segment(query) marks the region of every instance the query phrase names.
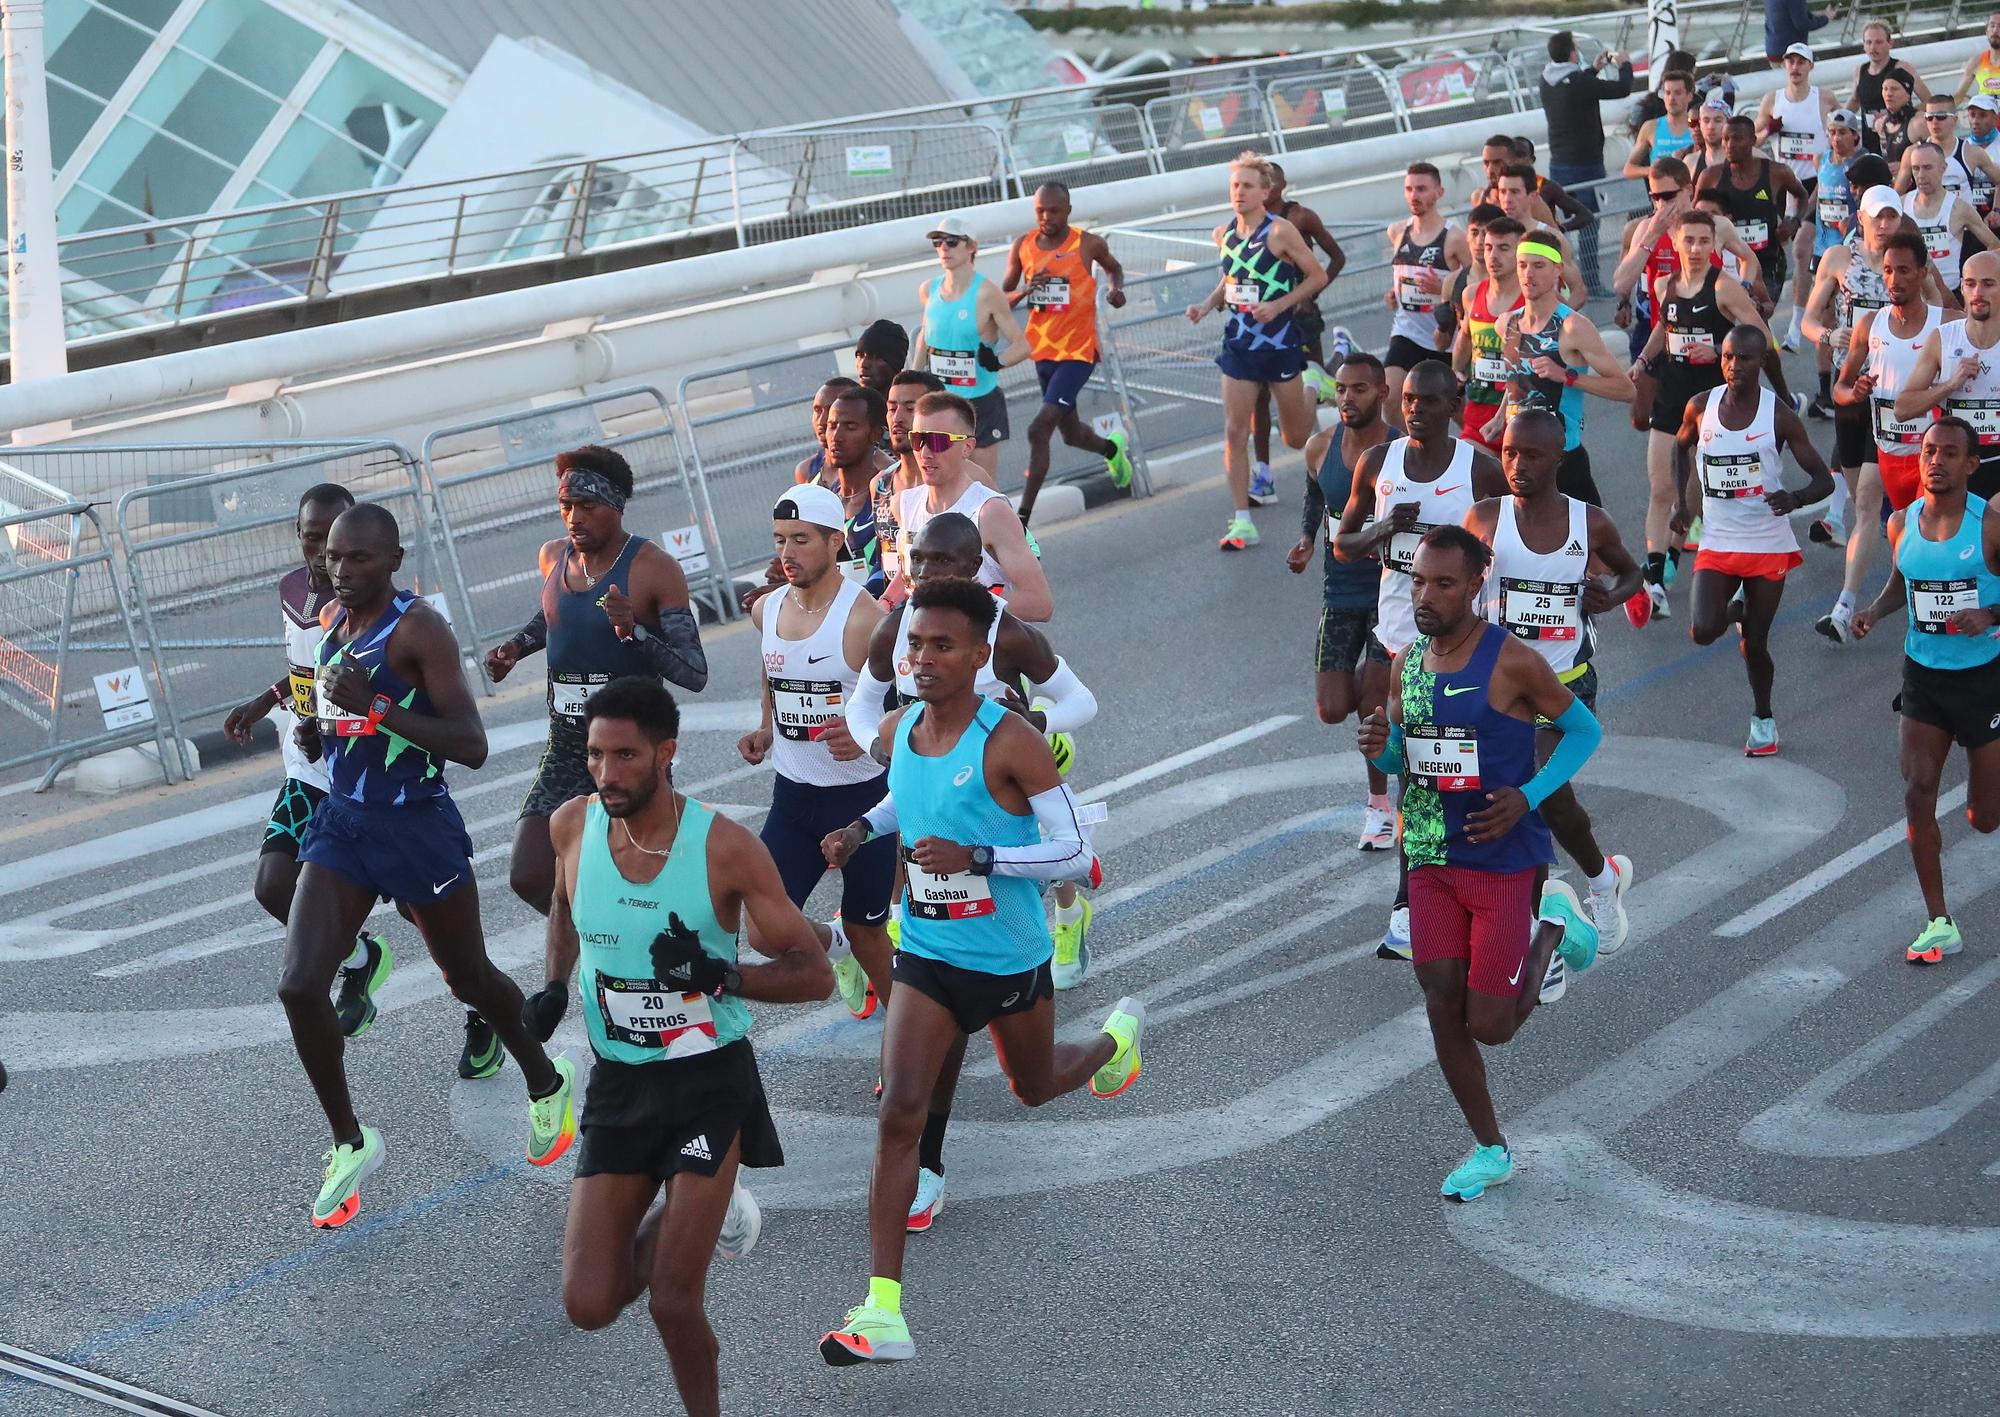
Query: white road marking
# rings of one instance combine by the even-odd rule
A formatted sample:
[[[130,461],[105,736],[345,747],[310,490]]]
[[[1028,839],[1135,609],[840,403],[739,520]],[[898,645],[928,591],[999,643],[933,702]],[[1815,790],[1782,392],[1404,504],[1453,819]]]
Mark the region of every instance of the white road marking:
[[[1083,795],[1094,801],[1173,773],[1181,768],[1217,755],[1274,732],[1298,721],[1299,715],[1282,713],[1133,771],[1102,785],[1085,789]]]

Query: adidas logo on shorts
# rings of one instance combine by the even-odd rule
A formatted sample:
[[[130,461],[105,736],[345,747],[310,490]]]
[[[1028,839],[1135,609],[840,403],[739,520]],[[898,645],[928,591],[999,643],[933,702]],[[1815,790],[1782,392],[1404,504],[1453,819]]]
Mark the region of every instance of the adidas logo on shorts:
[[[702,1134],[687,1142],[680,1150],[681,1156],[706,1161],[713,1160],[706,1135]]]

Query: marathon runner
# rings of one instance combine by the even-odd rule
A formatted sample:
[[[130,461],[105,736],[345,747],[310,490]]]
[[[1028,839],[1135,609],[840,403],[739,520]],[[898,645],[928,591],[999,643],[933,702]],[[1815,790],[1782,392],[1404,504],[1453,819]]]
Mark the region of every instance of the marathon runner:
[[[1454,350],[1454,361],[1458,334],[1463,325],[1464,303],[1467,292],[1489,277],[1485,262],[1486,231],[1489,224],[1505,216],[1501,208],[1490,202],[1482,201],[1473,205],[1466,215],[1468,262],[1452,274],[1445,284],[1437,309],[1439,333],[1444,345]]]
[[[2000,342],[2000,253],[1982,251],[1963,263],[1961,279],[1965,313],[1963,320],[1942,324],[1927,337],[1906,383],[1894,400],[1894,416],[1899,420],[1913,420],[1936,406],[1972,424],[1979,434],[1981,461],[1970,482],[1972,494],[1989,501],[2000,495],[2000,358],[1993,355]]]
[[[1481,150],[1481,161],[1486,184],[1475,191],[1468,200],[1474,209],[1482,205],[1499,205],[1498,190],[1501,176],[1524,161],[1515,155],[1513,138],[1507,135],[1496,135],[1487,139]],[[1527,197],[1529,216],[1523,221],[1554,227],[1559,225],[1558,219],[1540,193],[1531,189]],[[1469,261],[1476,264],[1480,259],[1478,243],[1472,240],[1468,224]],[[1530,159],[1526,164],[1532,173],[1533,167]]]
[[[1798,41],[1787,48],[1781,60],[1785,75],[1784,87],[1764,94],[1757,109],[1757,132],[1769,141],[1777,159],[1788,167],[1802,190],[1792,216],[1791,265],[1804,271],[1812,248],[1811,223],[1806,219],[1811,206],[1822,156],[1828,150],[1827,122],[1836,105],[1833,93],[1809,82],[1816,58],[1810,45]],[[1794,313],[1782,347],[1789,352],[1799,349],[1802,280],[1794,289]]]
[[[1811,338],[1803,323],[1818,295],[1817,273],[1828,252],[1842,244],[1854,226],[1856,194],[1852,192],[1847,167],[1860,153],[1860,120],[1850,110],[1835,109],[1825,119],[1829,145],[1821,157],[1816,174],[1808,274],[1813,280],[1809,297],[1803,284],[1794,288],[1798,301],[1794,330]],[[1816,345],[1818,389],[1807,411],[1812,418],[1825,419],[1839,417],[1831,398],[1831,385],[1836,349],[1822,339]],[[1828,525],[1839,526],[1845,507],[1847,483],[1837,482],[1834,505],[1830,508]],[[1817,529],[1822,524],[1814,522],[1813,540],[1826,540]],[[1853,441],[1858,430],[1847,435]]]
[[[1624,177],[1646,181],[1653,162],[1661,158],[1678,157],[1695,148],[1698,138],[1691,112],[1694,95],[1694,82],[1692,73],[1676,69],[1664,74],[1657,90],[1666,110],[1662,116],[1651,118],[1641,125],[1622,171]]]
[[[841,575],[860,584],[871,597],[880,595],[886,588],[873,484],[888,459],[880,450],[886,426],[887,402],[871,388],[859,386],[842,391],[829,415],[826,440],[832,484],[822,484],[823,490],[832,490],[844,509],[845,522],[838,566]]]
[[[1495,188],[1495,199],[1504,215],[1522,224],[1525,231],[1541,230],[1562,255],[1562,289],[1565,297],[1580,307],[1590,298],[1582,270],[1565,234],[1552,227],[1538,227],[1531,221],[1531,198],[1534,175],[1532,167],[1526,164],[1517,164],[1503,172]]]
[[[925,370],[904,369],[893,375],[886,411],[887,442],[895,461],[874,479],[871,486],[880,556],[887,584],[881,597],[887,605],[897,603],[907,591],[901,580],[899,505],[901,494],[922,486],[922,476],[912,441],[916,405],[925,394],[944,391],[943,381]]]
[[[906,330],[896,321],[878,318],[867,327],[857,341],[854,352],[856,373],[861,383],[886,397],[897,373],[903,368],[909,352],[910,339]]]
[[[1624,545],[1615,524],[1604,511],[1559,493],[1555,484],[1565,430],[1547,410],[1527,410],[1508,423],[1500,461],[1512,496],[1476,502],[1463,524],[1491,550],[1486,616],[1546,660],[1558,679],[1594,715],[1598,687],[1593,618],[1627,601],[1640,588],[1640,569]],[[1567,782],[1550,794],[1540,809],[1549,830],[1589,882],[1587,908],[1605,954],[1622,948],[1628,928],[1623,900],[1633,880],[1630,857],[1601,853],[1589,818]],[[1536,747],[1539,761],[1555,749],[1559,737],[1545,724],[1538,723]],[[1559,973],[1563,969],[1559,955],[1548,966]],[[1591,574],[1596,566],[1610,574]]]
[[[937,392],[924,395],[917,403],[911,436],[923,484],[900,493],[896,516],[903,573],[907,579],[909,547],[930,517],[949,511],[965,514],[979,526],[984,546],[979,574],[980,584],[1006,597],[1018,617],[1042,623],[1053,616],[1054,600],[1041,564],[1030,548],[1020,521],[1005,496],[973,478],[970,452],[977,415],[973,405],[953,393]]]
[[[1389,225],[1386,232],[1392,280],[1382,300],[1392,311],[1390,340],[1384,359],[1387,376],[1387,400],[1391,408],[1401,407],[1401,387],[1407,372],[1423,361],[1437,359],[1440,352],[1437,306],[1449,274],[1470,262],[1470,253],[1463,234],[1436,210],[1443,193],[1440,171],[1430,162],[1416,162],[1407,167],[1402,190],[1410,215]]]
[[[1821,501],[1831,493],[1832,478],[1797,413],[1757,383],[1768,345],[1768,334],[1754,326],[1740,326],[1724,339],[1721,352],[1722,386],[1689,403],[1677,441],[1680,499],[1672,524],[1673,533],[1684,537],[1695,515],[1689,500],[1700,486],[1702,528],[1691,593],[1691,639],[1699,646],[1714,643],[1735,623],[1754,702],[1745,756],[1775,755],[1780,743],[1771,702],[1775,670],[1768,637],[1789,572],[1803,562],[1788,516],[1799,507]],[[1796,493],[1782,487],[1782,450],[1787,447],[1808,478],[1807,487]]]
[[[1330,372],[1354,347],[1352,338],[1343,325],[1335,328],[1334,347],[1330,354],[1325,345],[1325,322],[1316,297],[1295,307],[1295,318],[1307,356],[1307,364],[1301,376],[1317,403],[1331,403],[1335,396]],[[1315,210],[1284,196],[1287,180],[1281,164],[1269,162],[1273,185],[1266,204],[1270,213],[1293,224],[1309,249],[1316,246],[1326,253],[1325,272],[1327,290],[1345,267],[1346,255]],[[1271,481],[1271,398],[1268,386],[1259,391],[1252,436],[1253,484],[1261,485]]]
[[[1327,276],[1296,227],[1266,210],[1273,183],[1269,163],[1260,153],[1245,151],[1229,165],[1229,185],[1233,219],[1214,228],[1213,239],[1220,252],[1221,280],[1205,300],[1188,306],[1187,317],[1194,324],[1217,309],[1230,311],[1218,359],[1225,420],[1223,461],[1234,512],[1218,544],[1223,551],[1242,551],[1261,540],[1248,510],[1277,500],[1273,480],[1255,481],[1248,461],[1259,390],[1270,389],[1274,395],[1281,434],[1288,447],[1302,448],[1315,428],[1315,398],[1302,379],[1307,357],[1296,310],[1315,299]]]
[[[819,845],[825,836],[879,802],[885,789],[882,767],[846,733],[845,717],[883,609],[861,584],[841,573],[848,520],[840,498],[823,488],[808,486],[788,490],[773,508],[773,535],[787,583],[752,609],[751,618],[761,637],[761,724],[737,743],[740,756],[753,767],[770,758],[775,770],[771,806],[759,835],[791,900],[801,910],[827,870]],[[893,843],[883,840],[862,849],[843,867],[841,907],[830,929],[834,980],[851,1015],[869,1018],[888,985],[891,944],[887,929],[897,864]]]
[[[1378,710],[1363,722],[1360,748],[1386,772],[1407,774],[1403,813],[1413,924],[1413,958],[1441,1070],[1476,1140],[1475,1148],[1440,1186],[1445,1196],[1467,1202],[1513,1177],[1513,1157],[1496,1118],[1479,1049],[1509,1042],[1535,1007],[1557,951],[1570,971],[1582,972],[1594,962],[1600,938],[1567,883],[1544,879],[1553,853],[1539,809],[1552,792],[1569,781],[1597,747],[1602,731],[1589,709],[1558,681],[1547,661],[1480,616],[1475,606],[1488,562],[1488,549],[1461,525],[1427,531],[1410,565],[1418,637],[1394,661],[1388,714]],[[1536,767],[1537,720],[1549,723],[1559,738],[1545,765]]]
[[[1978,462],[1978,433],[1960,418],[1944,417],[1925,430],[1920,452],[1923,493],[1917,502],[1890,517],[1891,575],[1874,602],[1854,615],[1854,634],[1863,638],[1881,618],[1907,606],[1910,611],[1900,694],[1900,758],[1906,786],[1907,837],[1928,923],[1905,951],[1910,963],[1934,964],[1962,949],[1962,934],[1948,907],[1944,891],[1937,803],[1939,780],[1955,742],[1967,750],[1967,822],[1979,833],[2000,829],[2000,600],[2000,509],[1967,492],[1967,483]]]
[[[1506,397],[1507,367],[1498,327],[1499,316],[1519,310],[1523,302],[1515,253],[1527,230],[1518,220],[1502,215],[1489,220],[1484,229],[1482,245],[1487,274],[1465,297],[1465,315],[1454,341],[1453,366],[1463,380],[1462,436],[1497,454],[1502,430],[1501,410]]]
[[[1323,596],[1314,657],[1314,700],[1320,722],[1331,725],[1344,722],[1351,713],[1363,717],[1384,703],[1388,687],[1385,663],[1372,653],[1381,572],[1373,560],[1344,563],[1334,554],[1330,508],[1346,508],[1352,491],[1353,470],[1368,452],[1385,444],[1397,432],[1382,415],[1387,382],[1380,360],[1369,353],[1355,352],[1334,373],[1339,423],[1316,434],[1304,451],[1307,470],[1300,539],[1287,556],[1287,567],[1301,575],[1310,563],[1314,546],[1323,538]],[[1357,847],[1365,852],[1395,849],[1395,831],[1387,777],[1370,763],[1366,766],[1367,794]]]
[[[1887,21],[1872,19],[1864,25],[1862,39],[1864,58],[1857,68],[1848,106],[1857,111],[1862,121],[1863,142],[1869,151],[1879,151],[1879,136],[1874,132],[1873,119],[1887,108],[1882,94],[1884,76],[1894,74],[1906,90],[1914,91],[1919,100],[1929,97],[1928,86],[1909,64],[1892,54],[1892,33]]]
[[[1729,121],[1734,115],[1731,103],[1718,94],[1712,93],[1698,107],[1695,120],[1697,137],[1685,164],[1691,175],[1690,180],[1695,182],[1709,169],[1725,166],[1728,162],[1727,134]]]
[[[1738,115],[1729,119],[1726,143],[1728,162],[1704,171],[1697,181],[1698,191],[1714,190],[1721,196],[1734,226],[1746,244],[1756,253],[1768,297],[1774,302],[1782,299],[1789,272],[1786,250],[1797,230],[1796,219],[1786,214],[1792,206],[1802,211],[1808,202],[1802,184],[1789,165],[1760,156],[1756,150],[1757,126],[1749,117]]]
[[[343,1067],[343,1040],[326,991],[379,895],[404,905],[455,997],[488,1021],[522,1069],[530,1097],[528,1160],[546,1166],[561,1156],[574,1137],[573,1068],[566,1058],[552,1063],[523,1023],[521,991],[486,955],[470,841],[442,776],[446,760],[477,769],[487,759],[486,735],[448,623],[418,596],[392,584],[403,555],[396,519],[378,504],[360,503],[335,520],[327,538],[326,561],[335,601],[322,612],[325,632],[314,654],[316,737],[328,759],[329,794],[316,808],[299,853],[301,868],[287,932],[286,962],[279,988],[295,1047],[333,1132],[322,1184],[310,1216],[316,1228],[338,1227],[358,1213],[362,1181],[383,1162],[383,1138],[355,1117]]]
[[[859,380],[837,375],[824,382],[815,392],[810,408],[810,417],[815,447],[812,453],[799,461],[794,470],[794,481],[799,483],[824,481],[827,460],[826,439],[826,424],[834,399],[843,391],[859,386]]]
[[[1969,132],[1958,139],[1953,153],[1967,169],[1970,182],[1970,197],[1980,216],[1992,226],[2000,219],[1994,211],[1996,185],[1993,176],[1968,156],[1968,149],[1977,151],[1991,161],[2000,157],[2000,123],[2000,99],[1987,95],[1975,95],[1964,107]]]
[[[1065,443],[1103,458],[1116,487],[1128,487],[1132,473],[1124,432],[1100,438],[1078,412],[1082,391],[1097,366],[1098,354],[1095,266],[1102,268],[1110,285],[1105,300],[1112,309],[1124,308],[1124,271],[1101,236],[1072,228],[1070,190],[1060,182],[1046,182],[1035,191],[1034,205],[1037,227],[1012,243],[1002,287],[1011,306],[1026,301],[1029,308],[1025,334],[1042,392],[1042,406],[1028,427],[1029,459],[1017,513],[1025,528],[1050,466],[1051,438],[1059,431]]]
[[[964,398],[975,409],[973,462],[979,481],[990,488],[995,485],[1000,445],[1010,434],[1006,396],[997,383],[999,372],[1028,358],[1030,352],[1001,289],[974,268],[978,243],[965,216],[954,214],[940,219],[928,234],[943,272],[919,285],[922,315],[911,362],[939,376],[950,390]]]
[[[1968,242],[1985,249],[2000,247],[2000,241],[1966,197],[1945,188],[1942,181],[1946,155],[1938,145],[1928,142],[1913,144],[1903,157],[1914,187],[1901,198],[1902,212],[1913,221],[1924,240],[1943,287],[1957,304],[1961,267],[1961,254]]]
[[[976,676],[976,692],[1017,713],[1048,738],[1061,775],[1067,779],[1075,755],[1071,733],[1096,717],[1098,701],[1037,629],[1012,615],[1001,600],[989,634],[989,659]],[[850,742],[887,751],[878,733],[892,688],[904,704],[919,698],[906,645],[913,613],[906,605],[901,613],[877,623],[856,690],[850,698],[845,727]],[[929,1229],[940,1213],[944,1180],[943,1145],[964,1054],[962,1036],[940,1073],[919,1147],[918,1183],[908,1227],[915,1234]],[[976,579],[981,552],[979,530],[963,515],[948,512],[928,521],[911,549],[911,575],[914,585],[931,578]],[[1095,912],[1072,881],[1061,880],[1054,885],[1052,985],[1060,993],[1083,983],[1090,966],[1088,936]],[[829,739],[842,730],[829,728]]]
[[[580,957],[585,1021],[594,1060],[582,1107],[582,1134],[563,1242],[562,1291],[566,1315],[578,1329],[602,1330],[644,1294],[688,1414],[719,1415],[717,1342],[703,1309],[710,1255],[739,1258],[756,1244],[762,1217],[738,1178],[739,1167],[782,1166],[782,1151],[747,1034],[752,1021],[745,999],[781,1003],[823,1000],[833,987],[819,937],[790,901],[767,853],[745,828],[673,789],[672,773],[680,724],[678,707],[656,678],[634,676],[600,687],[585,701],[587,752],[596,793],[560,806],[550,824],[558,860],[547,953]],[[736,935],[743,926],[766,963],[741,962]],[[658,1381],[634,1376],[634,1383],[656,1391]]]
[[[1628,404],[1635,395],[1627,372],[1606,349],[1601,334],[1584,314],[1559,300],[1557,288],[1562,266],[1562,252],[1548,240],[1553,234],[1544,229],[1530,233],[1516,248],[1516,266],[1523,299],[1521,307],[1498,316],[1496,327],[1507,368],[1506,417],[1527,408],[1546,408],[1564,423],[1566,444],[1559,476],[1562,491],[1595,505],[1602,505],[1582,438],[1585,393]]]
[[[1503,495],[1507,487],[1497,459],[1473,443],[1453,437],[1452,427],[1459,403],[1458,383],[1448,366],[1436,360],[1424,360],[1411,370],[1404,383],[1401,410],[1405,435],[1368,449],[1353,467],[1352,487],[1332,540],[1336,558],[1344,563],[1379,562],[1376,624],[1365,654],[1368,661],[1385,665],[1409,645],[1417,633],[1410,590],[1410,570],[1417,543],[1431,527],[1458,525],[1477,499]],[[1400,864],[1398,890],[1378,957],[1410,959],[1407,858]]]
[[[1053,948],[1034,881],[1064,879],[1098,881],[1097,861],[1047,743],[1032,727],[976,690],[997,605],[975,582],[932,578],[917,586],[907,645],[920,702],[893,712],[881,727],[889,744],[889,796],[862,819],[825,839],[828,864],[842,865],[871,838],[900,831],[908,879],[883,1048],[884,1090],[870,1193],[871,1277],[867,1297],[819,1345],[832,1366],[910,1359],[916,1352],[902,1309],[903,1258],[918,1169],[918,1144],[939,1075],[959,1035],[989,1029],[1014,1094],[1034,1107],[1088,1084],[1094,1095],[1108,1099],[1124,1092],[1140,1075],[1144,1005],[1122,998],[1090,1043],[1057,1043],[1049,961]]]
[[[303,562],[281,578],[278,591],[289,673],[257,696],[232,710],[225,720],[224,733],[233,743],[248,744],[254,725],[280,706],[292,716],[292,726],[280,728],[279,739],[285,776],[266,825],[253,886],[254,899],[281,925],[287,923],[299,875],[298,852],[314,812],[328,791],[327,769],[321,762],[313,703],[314,655],[321,636],[320,614],[333,597],[325,559],[326,539],[336,517],[356,503],[352,492],[339,484],[325,483],[310,487],[301,497],[294,524]],[[356,934],[351,951],[342,964],[335,1012],[343,1037],[359,1037],[378,1015],[375,997],[393,969],[393,953],[385,939],[364,929]],[[467,1055],[461,1054],[461,1075],[466,1075]],[[313,745],[309,753],[300,738]]]
[[[1989,16],[1985,29],[1985,47],[1967,59],[1953,102],[1963,102],[1970,94],[1979,93],[2000,97],[2000,12]]]
[[[521,631],[486,654],[488,678],[499,684],[522,659],[547,646],[549,741],[522,805],[510,862],[510,886],[522,901],[546,916],[554,882],[554,859],[548,823],[558,805],[591,791],[582,715],[584,701],[595,687],[625,675],[653,675],[695,692],[706,686],[709,672],[681,566],[663,547],[625,530],[624,511],[634,491],[633,472],[620,452],[589,444],[557,455],[558,507],[568,535],[544,544],[537,559],[542,581],[538,612]],[[545,1042],[567,1009],[572,956],[546,957],[545,985],[530,998],[530,1027]],[[502,1066],[498,1048],[491,1048],[493,1071]]]

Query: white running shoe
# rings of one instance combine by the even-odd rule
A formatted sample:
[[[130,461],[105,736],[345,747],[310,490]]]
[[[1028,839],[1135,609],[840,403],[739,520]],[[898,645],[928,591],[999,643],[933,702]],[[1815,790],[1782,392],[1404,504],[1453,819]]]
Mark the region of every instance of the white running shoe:
[[[1843,602],[1837,602],[1831,611],[1817,620],[1814,629],[1822,636],[1842,646],[1853,644],[1854,639],[1852,628],[1853,608]]]
[[[739,1180],[734,1187],[716,1246],[717,1255],[726,1260],[740,1259],[748,1255],[758,1242],[762,1224],[761,1209],[751,1192]]]
[[[1395,831],[1393,814],[1388,810],[1366,805],[1364,812],[1364,819],[1357,845],[1359,850],[1372,852],[1393,850],[1395,845]]]
[[[941,1212],[944,1176],[920,1166],[916,1190],[908,1216],[907,1229],[908,1233],[922,1233],[932,1227]]]
[[[1410,919],[1409,907],[1405,906],[1395,906],[1391,912],[1387,930],[1377,952],[1378,958],[1408,961],[1412,958]]]
[[[1563,999],[1567,988],[1566,976],[1567,972],[1561,953],[1557,952],[1551,955],[1549,966],[1539,992],[1539,1003],[1550,1004]]]
[[[1599,954],[1611,954],[1621,948],[1629,933],[1629,922],[1623,899],[1631,885],[1633,868],[1629,857],[1609,854],[1605,859],[1614,872],[1614,881],[1610,891],[1600,892],[1593,888],[1588,894],[1586,909],[1599,932]]]

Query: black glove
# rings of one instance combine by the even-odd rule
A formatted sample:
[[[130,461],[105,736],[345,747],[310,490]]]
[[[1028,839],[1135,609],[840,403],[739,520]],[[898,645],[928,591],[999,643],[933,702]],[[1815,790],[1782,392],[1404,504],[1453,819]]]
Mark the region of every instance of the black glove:
[[[991,346],[981,343],[977,349],[976,356],[977,362],[981,368],[995,372],[1001,371],[1003,367],[997,353]]]
[[[713,996],[721,996],[728,973],[728,967],[702,950],[697,933],[689,929],[676,913],[670,913],[668,927],[657,935],[651,947],[655,980],[682,992],[695,992]]]
[[[541,990],[525,998],[522,1013],[523,1025],[542,1042],[547,1043],[567,1011],[568,995],[566,983],[558,981],[550,983]]]

